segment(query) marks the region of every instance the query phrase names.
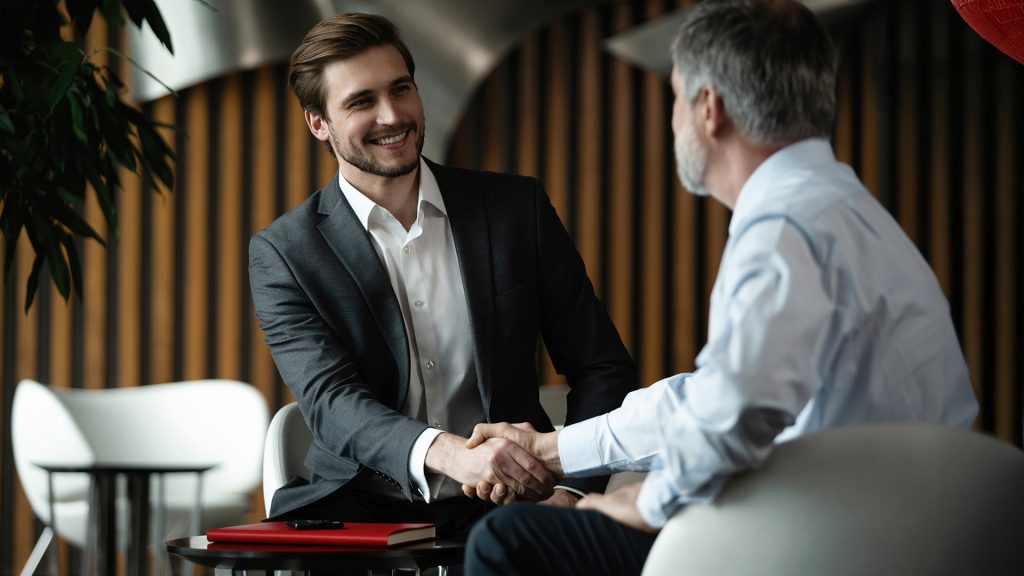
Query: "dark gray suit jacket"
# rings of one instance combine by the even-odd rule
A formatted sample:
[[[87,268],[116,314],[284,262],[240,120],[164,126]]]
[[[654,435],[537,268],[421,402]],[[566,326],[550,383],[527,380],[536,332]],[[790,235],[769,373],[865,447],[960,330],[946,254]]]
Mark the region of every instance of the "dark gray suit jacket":
[[[255,235],[249,244],[249,272],[255,311],[282,378],[293,392],[315,440],[305,460],[315,479],[310,485],[280,489],[273,499],[274,517],[322,499],[348,482],[365,467],[396,484],[411,499],[413,486],[408,470],[408,458],[414,441],[428,425],[401,415],[409,380],[408,342],[401,312],[386,271],[370,240],[334,179],[326,187]],[[612,323],[594,293],[580,257],[538,182],[531,178],[454,169],[429,163],[444,199],[461,268],[471,324],[479,391],[488,422],[531,422],[536,429],[549,432],[553,426],[538,401],[536,364],[538,336],[542,336],[556,369],[568,379],[568,424],[613,410],[636,385],[635,368]],[[584,491],[603,490],[606,477],[565,482]]]

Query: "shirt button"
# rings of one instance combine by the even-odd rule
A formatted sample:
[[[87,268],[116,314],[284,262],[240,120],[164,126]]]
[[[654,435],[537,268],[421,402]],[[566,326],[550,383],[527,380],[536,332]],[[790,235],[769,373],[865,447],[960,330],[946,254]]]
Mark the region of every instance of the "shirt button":
[[[433,423],[433,427],[440,429],[442,425],[442,423],[440,419],[434,419]]]
[[[402,253],[409,254],[411,251],[411,247],[409,246],[404,246],[402,250],[404,252]]]
[[[424,307],[424,303],[422,300],[418,300],[414,302],[414,306],[418,309],[422,309]]]
[[[428,369],[432,369],[434,366],[435,368],[435,362],[431,360],[428,360],[426,363],[426,368]]]

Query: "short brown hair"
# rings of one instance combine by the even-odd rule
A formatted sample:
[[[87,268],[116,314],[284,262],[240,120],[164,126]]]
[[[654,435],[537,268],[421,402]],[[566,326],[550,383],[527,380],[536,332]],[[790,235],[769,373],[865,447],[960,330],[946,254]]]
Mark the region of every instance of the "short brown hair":
[[[387,18],[378,15],[358,13],[342,13],[323,20],[312,28],[291,56],[288,76],[289,82],[303,109],[323,117],[326,97],[322,74],[323,68],[331,62],[353,57],[373,48],[389,45],[394,46],[402,56],[410,75],[414,77],[415,65],[411,54],[401,38],[397,26]]]

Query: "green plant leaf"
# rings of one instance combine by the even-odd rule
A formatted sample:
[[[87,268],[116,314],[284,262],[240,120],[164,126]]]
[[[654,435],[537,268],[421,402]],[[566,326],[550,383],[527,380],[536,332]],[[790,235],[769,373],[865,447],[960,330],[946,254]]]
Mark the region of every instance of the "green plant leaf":
[[[38,289],[39,276],[45,262],[45,252],[37,252],[33,264],[32,269],[27,281],[26,294],[26,298],[24,308],[24,312],[27,314],[31,307],[36,293]]]
[[[54,218],[64,226],[76,234],[94,239],[102,245],[106,245],[105,241],[98,233],[85,219],[78,211],[69,206],[58,203],[51,208]]]
[[[97,7],[97,2],[94,0],[65,0],[65,5],[71,20],[78,34],[84,38],[90,26]]]
[[[72,120],[72,128],[76,137],[83,143],[88,143],[89,139],[85,131],[85,126],[83,121],[82,112],[78,100],[73,91],[68,91],[68,101],[70,105]]]
[[[173,47],[171,41],[170,34],[156,4],[151,0],[123,0],[124,7],[130,18],[137,27],[141,28],[143,20],[148,22],[152,31],[159,41],[173,54]]]
[[[162,81],[150,71],[144,67],[136,60],[130,57],[130,56],[110,47],[105,47],[102,50],[116,55],[127,60],[132,64],[134,68],[140,71],[159,84],[169,92],[173,97],[178,98],[178,92],[173,88]]]
[[[10,116],[5,108],[0,103],[0,130],[1,130],[10,134],[15,134],[15,129]]]
[[[80,299],[82,296],[82,288],[83,284],[81,263],[77,251],[77,247],[71,235],[66,234],[61,236],[60,240],[64,246],[64,249],[71,274],[73,288]]]
[[[65,95],[83,63],[84,54],[74,43],[62,42],[53,47],[54,55],[59,59],[59,75],[49,92],[47,100],[51,112]]]
[[[17,250],[17,245],[22,228],[21,211],[20,200],[15,193],[6,196],[3,210],[0,214],[0,226],[2,226],[4,237],[4,278],[9,277]]]

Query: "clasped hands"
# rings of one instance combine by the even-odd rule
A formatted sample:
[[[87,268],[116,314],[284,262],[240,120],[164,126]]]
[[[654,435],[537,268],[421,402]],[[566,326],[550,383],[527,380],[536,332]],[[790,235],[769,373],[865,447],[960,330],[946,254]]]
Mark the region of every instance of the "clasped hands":
[[[484,500],[489,499],[496,504],[508,504],[521,497],[530,500],[539,500],[545,503],[570,506],[575,505],[576,497],[563,491],[552,491],[551,487],[555,481],[564,477],[557,450],[557,432],[539,433],[527,422],[515,424],[502,423],[496,424],[478,424],[465,444],[466,448],[475,449],[490,442],[500,439],[510,443],[527,453],[533,461],[540,465],[541,474],[545,480],[550,479],[549,483],[545,482],[546,492],[543,498],[532,498],[531,494],[517,490],[515,485],[509,485],[502,482],[481,481],[475,484],[463,483],[463,492],[469,497],[477,497]]]
[[[575,497],[553,489],[555,481],[563,476],[557,453],[557,433],[539,434],[528,423],[518,424],[478,424],[468,440],[452,434],[441,434],[428,451],[425,463],[429,471],[446,474],[463,485],[463,491],[469,496],[490,500],[498,504],[507,504],[519,499],[568,504],[567,497],[575,503]]]
[[[463,491],[467,496],[490,500],[496,504],[508,504],[520,498],[548,504],[573,507],[577,505],[576,497],[563,490],[551,490],[555,481],[565,476],[558,453],[558,432],[537,433],[529,423],[501,424],[478,424],[469,439],[457,449],[484,457],[490,466],[484,474],[448,474],[462,483]],[[600,512],[632,528],[652,534],[658,532],[642,519],[636,504],[641,485],[635,482],[609,494],[589,494],[578,502],[578,507]]]

